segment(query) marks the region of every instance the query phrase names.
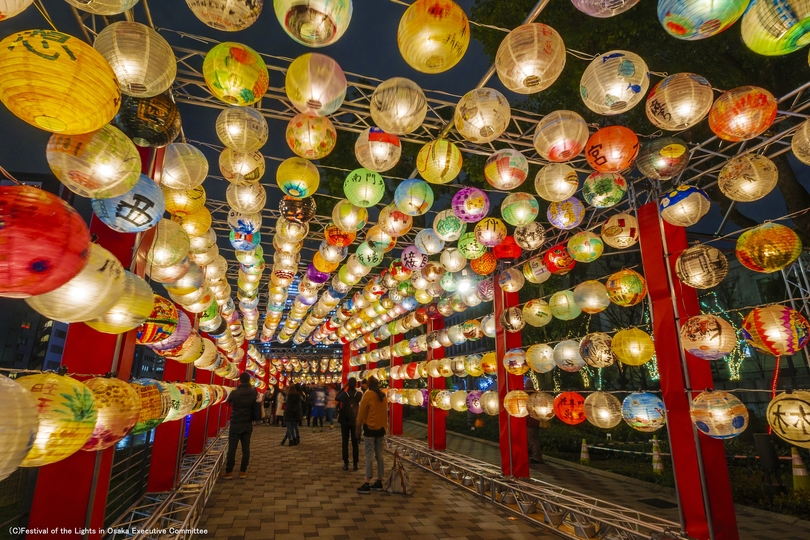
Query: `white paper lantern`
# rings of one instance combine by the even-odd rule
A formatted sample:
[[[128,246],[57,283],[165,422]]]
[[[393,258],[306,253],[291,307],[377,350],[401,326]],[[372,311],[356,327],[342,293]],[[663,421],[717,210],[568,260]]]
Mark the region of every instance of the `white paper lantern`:
[[[508,101],[500,92],[489,88],[477,88],[464,95],[456,106],[454,117],[456,130],[467,140],[474,143],[483,143],[490,142],[498,138],[507,129],[511,116],[511,110]]]
[[[542,168],[537,174],[535,178],[535,189],[539,196],[545,200],[551,202],[561,202],[567,200],[575,194],[578,188],[578,178],[575,170],[571,167],[565,164],[559,164],[553,163]]]
[[[746,154],[732,159],[723,167],[718,176],[718,186],[722,193],[733,201],[742,202],[752,202],[760,199],[772,191],[777,184],[778,178],[778,171],[776,165],[769,159],[763,155],[751,154]]]
[[[580,90],[582,99],[587,107],[598,114],[607,115],[620,114],[629,110],[637,104],[646,94],[649,84],[649,71],[646,64],[640,56],[628,51],[616,50],[597,56],[589,65],[583,73],[580,83]]]
[[[386,132],[398,135],[403,135],[413,132],[421,126],[427,113],[427,100],[423,91],[417,84],[408,79],[400,77],[394,77],[383,82],[375,89],[370,100],[370,113],[377,126]]]
[[[583,368],[586,364],[580,354],[580,348],[579,343],[573,340],[566,340],[557,344],[553,350],[553,358],[554,362],[561,370],[569,372],[576,372]]]
[[[215,126],[218,137],[222,144],[236,152],[241,153],[255,152],[262,148],[268,140],[268,127],[265,119],[258,110],[251,107],[232,106],[225,109],[218,115]]]
[[[517,27],[503,39],[496,54],[495,65],[500,80],[509,90],[521,94],[532,94],[546,89],[559,77],[565,65],[566,57],[565,46],[560,35],[552,27],[539,23],[529,23]]]
[[[572,111],[559,110],[546,115],[537,125],[533,141],[536,150],[541,157],[552,162],[562,162],[571,160],[580,154],[585,147],[589,136],[588,125],[580,115]]]
[[[688,353],[704,360],[719,360],[731,353],[737,345],[737,336],[731,324],[719,317],[705,314],[691,317],[685,321],[680,330],[680,340],[682,348]]]
[[[30,392],[25,388],[4,375],[0,374],[0,404],[4,417],[0,430],[0,481],[6,478],[16,470],[28,453],[36,436],[38,428],[38,415],[37,404]]]

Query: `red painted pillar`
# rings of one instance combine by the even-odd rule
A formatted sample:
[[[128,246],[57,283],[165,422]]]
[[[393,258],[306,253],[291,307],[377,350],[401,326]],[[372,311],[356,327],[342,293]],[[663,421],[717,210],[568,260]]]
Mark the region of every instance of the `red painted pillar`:
[[[394,403],[389,409],[389,426],[391,435],[402,435],[403,414],[402,405],[397,406]],[[403,365],[403,358],[392,354],[390,364],[391,367]],[[397,380],[391,379],[390,384],[391,388],[402,389],[404,386],[404,382],[401,378]],[[390,346],[393,347],[397,343],[401,342],[404,337],[400,334],[390,337]]]
[[[446,420],[447,412],[428,403],[428,447],[432,450],[446,450]],[[436,378],[428,377],[428,388],[429,396],[435,388],[437,390],[442,390],[446,388],[446,381],[444,377]],[[439,317],[435,319],[429,319],[427,325],[427,333],[440,330],[444,328],[444,317]],[[427,361],[443,359],[445,356],[443,347],[435,349],[429,349],[427,353]]]
[[[352,350],[350,344],[344,344],[342,352],[342,385],[345,387],[348,383],[348,376],[351,371],[351,367]]]
[[[219,422],[220,428],[224,428],[227,424],[230,418],[231,409],[230,405],[227,405],[223,399],[220,410],[220,417]],[[223,379],[223,385],[231,387],[235,386],[234,381],[227,379]]]
[[[193,414],[191,419],[186,450],[187,454],[194,455],[202,453],[207,445],[207,438],[208,416],[210,412],[209,407]],[[197,369],[193,381],[199,384],[211,384],[212,372]]]
[[[185,418],[180,418],[175,420],[158,425],[155,431],[147,488],[148,492],[161,492],[168,491],[174,488],[178,479],[185,428]],[[166,360],[164,371],[164,382],[184,382],[188,380],[192,364],[184,364],[171,360]]]
[[[713,388],[710,364],[684,353],[679,343],[679,328],[688,316],[700,313],[696,291],[680,282],[675,275],[674,267],[677,257],[687,246],[685,228],[669,225],[659,217],[658,203],[652,202],[641,207],[638,212],[641,253],[651,304],[654,338],[662,392],[667,411],[667,422],[682,525],[689,536],[699,539],[735,540],[739,538],[723,441],[703,436],[694,428],[689,415],[691,393],[684,390]]]
[[[529,477],[528,441],[525,418],[518,418],[508,415],[502,404],[507,393],[511,391],[524,389],[524,381],[522,376],[508,374],[503,364],[503,358],[509,349],[522,347],[522,336],[520,332],[510,333],[505,331],[500,324],[500,316],[508,308],[519,304],[519,298],[517,293],[510,293],[503,291],[495,279],[494,314],[496,322],[496,352],[498,369],[497,376],[498,394],[501,405],[499,410],[500,448],[503,475],[511,477],[524,478]]]
[[[221,409],[222,409],[222,403],[209,407],[209,412],[207,420],[207,438],[215,438],[219,432],[220,427],[219,425]],[[222,385],[223,383],[222,378],[212,374],[211,384],[218,385]]]

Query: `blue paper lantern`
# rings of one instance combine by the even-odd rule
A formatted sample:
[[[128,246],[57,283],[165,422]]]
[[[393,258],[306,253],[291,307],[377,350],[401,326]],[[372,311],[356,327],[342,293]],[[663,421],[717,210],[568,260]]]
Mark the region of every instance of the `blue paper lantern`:
[[[664,403],[659,397],[651,393],[645,392],[636,392],[629,395],[625,398],[622,404],[622,416],[624,421],[633,428],[642,432],[654,432],[662,428],[666,422],[666,411]]]
[[[397,208],[402,212],[410,216],[416,216],[425,214],[430,208],[434,201],[434,194],[432,189],[428,183],[424,181],[416,179],[408,179],[399,183],[395,191],[394,198],[394,202]]]
[[[100,220],[115,231],[127,233],[143,232],[155,226],[162,217],[165,211],[165,203],[163,194],[157,183],[146,175],[141,174],[139,180],[131,190],[119,196],[105,199],[92,199],[91,205],[94,212]]]
[[[261,239],[261,234],[258,232],[250,234],[242,233],[232,230],[229,235],[229,239],[234,249],[242,251],[251,251],[255,249],[260,245]]]

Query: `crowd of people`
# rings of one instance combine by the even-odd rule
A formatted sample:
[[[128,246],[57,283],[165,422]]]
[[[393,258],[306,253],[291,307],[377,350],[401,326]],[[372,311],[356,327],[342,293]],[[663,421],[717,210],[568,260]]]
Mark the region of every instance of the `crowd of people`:
[[[356,490],[360,493],[369,493],[373,490],[382,490],[382,477],[384,472],[383,441],[388,429],[388,402],[376,378],[372,377],[362,382],[359,389],[357,379],[350,379],[345,387],[332,384],[327,386],[296,384],[289,386],[283,391],[259,393],[250,385],[250,377],[244,373],[240,378],[240,384],[227,399],[232,406],[228,451],[223,479],[232,479],[237,445],[242,445],[242,456],[239,478],[246,478],[250,452],[250,439],[254,423],[285,427],[287,431],[279,444],[293,446],[301,444],[300,428],[305,420],[314,432],[324,430],[324,418],[330,430],[334,429],[335,419],[341,428],[343,469],[347,471],[351,462],[353,471],[359,470],[359,442],[364,442],[365,464],[365,482]],[[377,476],[373,483],[375,461]],[[349,445],[352,449],[350,462]]]

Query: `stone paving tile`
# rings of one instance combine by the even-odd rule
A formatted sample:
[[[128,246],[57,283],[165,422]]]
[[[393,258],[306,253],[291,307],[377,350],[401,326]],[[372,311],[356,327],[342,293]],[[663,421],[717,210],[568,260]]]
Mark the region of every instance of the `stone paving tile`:
[[[285,430],[274,426],[255,426],[251,443],[251,461],[247,479],[219,480],[211,495],[198,528],[209,530],[202,538],[292,540],[319,538],[326,540],[413,540],[427,540],[445,538],[476,540],[503,538],[546,540],[560,538],[552,533],[519,520],[431,473],[406,462],[414,494],[409,496],[384,493],[358,494],[355,489],[363,483],[364,454],[361,446],[361,471],[341,471],[339,430],[313,433],[308,429],[301,429],[302,445],[295,447],[279,446]],[[386,469],[391,463],[391,457],[386,453]],[[241,455],[238,451],[236,461],[238,466]]]

